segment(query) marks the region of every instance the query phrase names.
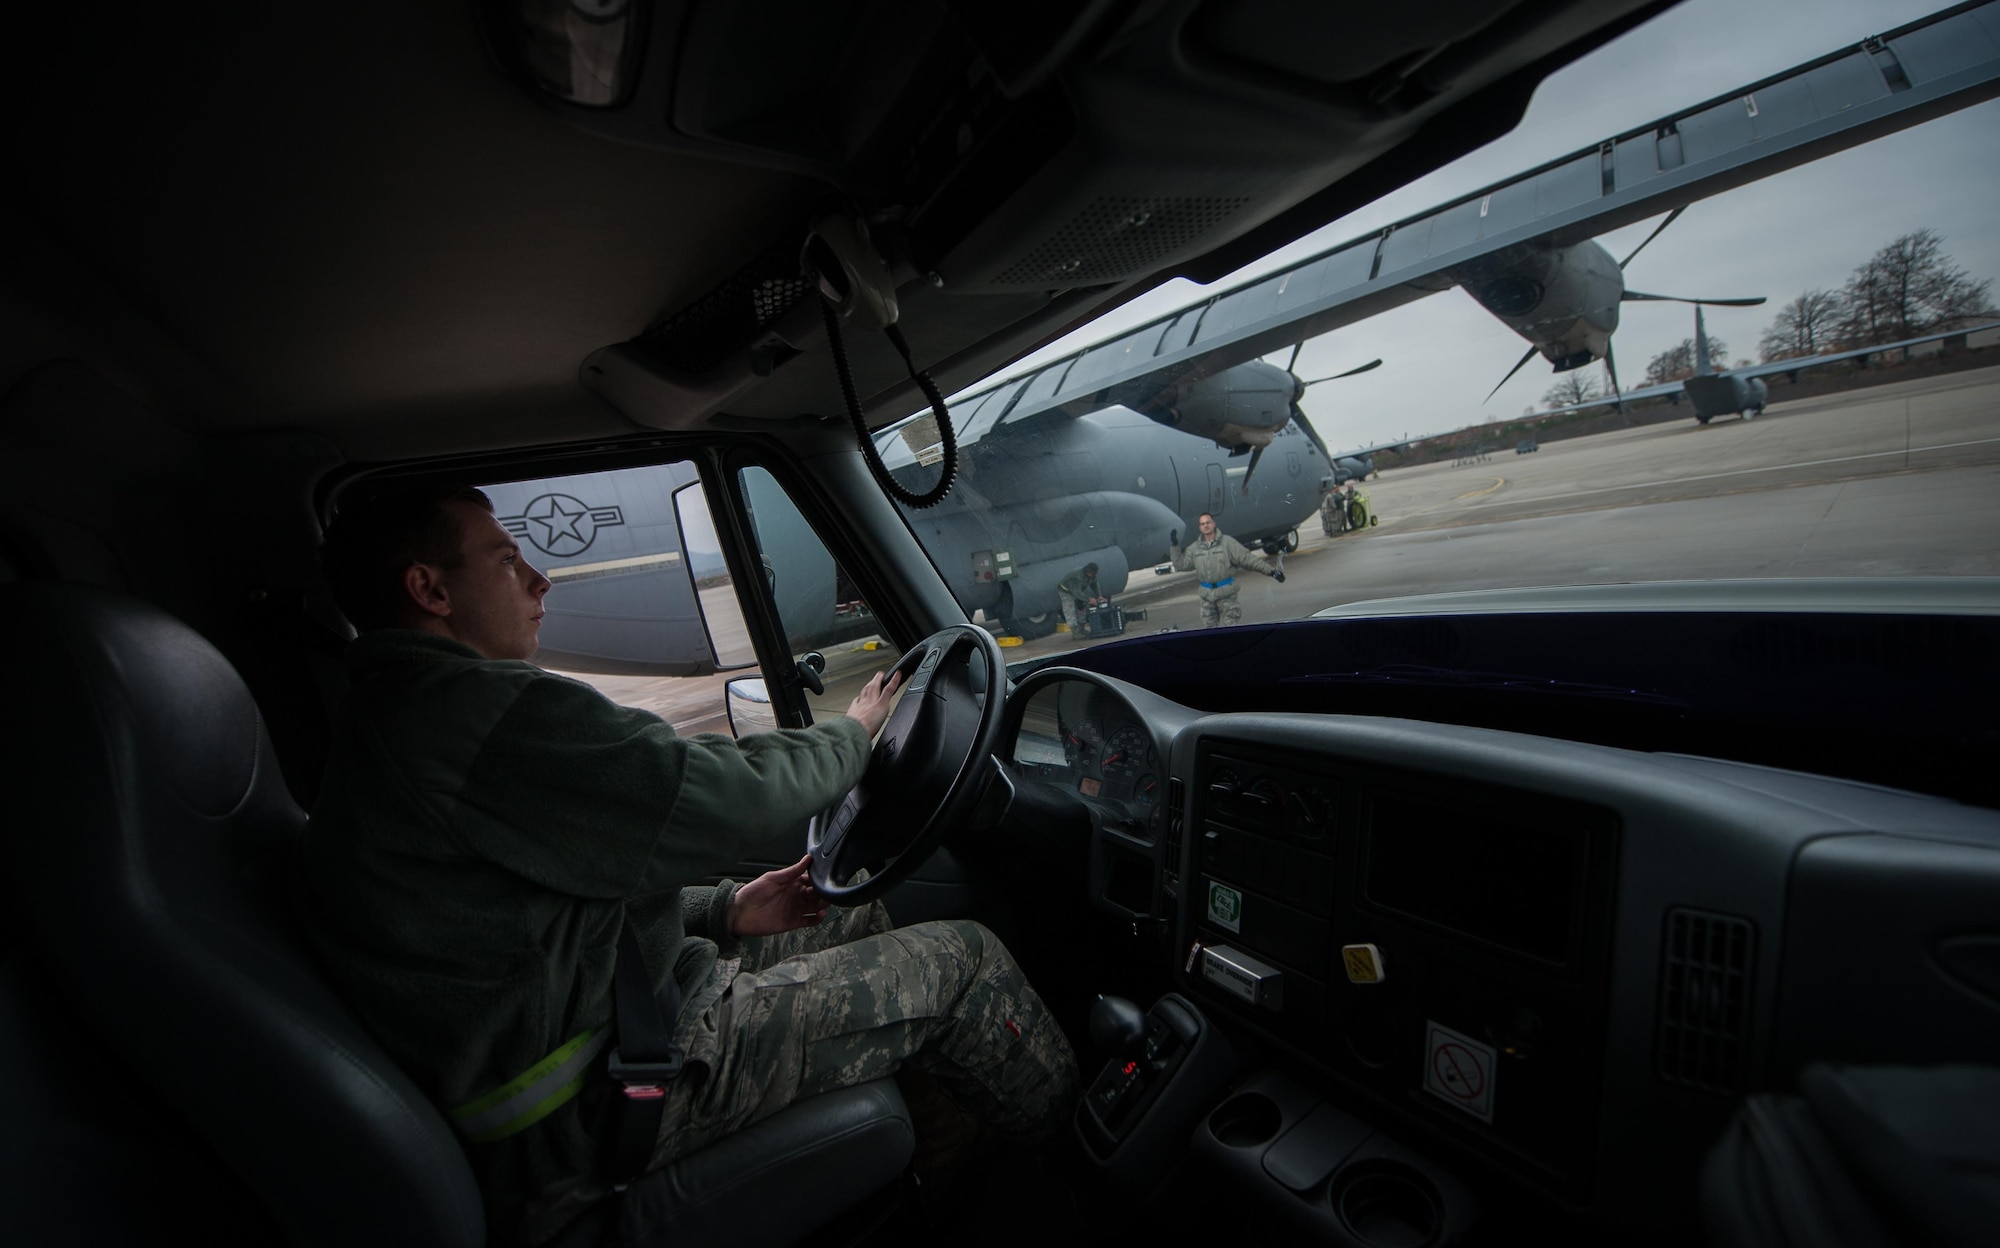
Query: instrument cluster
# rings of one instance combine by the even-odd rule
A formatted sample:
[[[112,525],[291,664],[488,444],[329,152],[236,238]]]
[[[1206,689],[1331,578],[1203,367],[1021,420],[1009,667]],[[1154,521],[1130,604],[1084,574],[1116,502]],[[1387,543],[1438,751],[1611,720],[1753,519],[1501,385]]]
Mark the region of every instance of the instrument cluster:
[[[1067,681],[1043,688],[1025,710],[1012,747],[1012,759],[1025,779],[1063,788],[1095,807],[1107,825],[1150,840],[1164,829],[1165,782],[1162,756],[1152,734],[1120,698],[1094,685]]]

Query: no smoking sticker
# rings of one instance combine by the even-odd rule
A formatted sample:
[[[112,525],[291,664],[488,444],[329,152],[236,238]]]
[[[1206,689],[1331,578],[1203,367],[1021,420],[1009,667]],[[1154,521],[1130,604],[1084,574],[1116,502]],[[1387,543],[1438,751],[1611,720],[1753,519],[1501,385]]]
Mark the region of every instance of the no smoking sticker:
[[[1424,1088],[1448,1103],[1488,1123],[1493,1121],[1494,1086],[1497,1069],[1497,1053],[1494,1048],[1428,1019]]]

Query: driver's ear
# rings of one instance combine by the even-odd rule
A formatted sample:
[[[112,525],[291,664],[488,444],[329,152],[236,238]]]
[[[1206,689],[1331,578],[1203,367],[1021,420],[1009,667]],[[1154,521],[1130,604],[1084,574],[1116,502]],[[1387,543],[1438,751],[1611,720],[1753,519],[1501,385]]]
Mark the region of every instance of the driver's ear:
[[[443,619],[451,614],[451,603],[442,568],[423,562],[413,562],[403,571],[402,586],[405,596],[416,610],[427,616]]]

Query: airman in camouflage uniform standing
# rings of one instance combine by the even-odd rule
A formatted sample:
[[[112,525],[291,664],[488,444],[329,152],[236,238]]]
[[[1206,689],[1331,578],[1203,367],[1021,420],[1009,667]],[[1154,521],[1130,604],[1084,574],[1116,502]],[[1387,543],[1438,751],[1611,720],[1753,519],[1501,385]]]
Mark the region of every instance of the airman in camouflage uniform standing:
[[[1172,550],[1172,561],[1176,571],[1196,571],[1203,628],[1239,624],[1242,616],[1235,575],[1237,569],[1253,570],[1271,576],[1282,584],[1285,578],[1283,571],[1275,568],[1260,554],[1254,554],[1233,538],[1220,533],[1212,513],[1202,513],[1198,519],[1200,539],[1182,550],[1176,542]]]

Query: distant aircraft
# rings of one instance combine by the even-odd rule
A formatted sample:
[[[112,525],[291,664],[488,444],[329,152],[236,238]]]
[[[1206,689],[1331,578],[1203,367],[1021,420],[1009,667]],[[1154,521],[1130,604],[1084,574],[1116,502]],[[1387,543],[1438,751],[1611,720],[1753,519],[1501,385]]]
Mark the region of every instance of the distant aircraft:
[[[1685,396],[1698,424],[1705,425],[1718,416],[1737,413],[1747,420],[1763,412],[1769,394],[1764,378],[1782,374],[1797,382],[1800,372],[1837,362],[1858,359],[2000,327],[2000,323],[1947,331],[1829,354],[1796,357],[1729,370],[1715,371],[1709,357],[1701,304],[1695,304],[1695,374],[1684,379],[1551,409],[1551,414],[1592,409],[1655,397],[1667,397],[1677,405]]]
[[[1488,400],[1539,352],[1558,374],[1603,359],[1615,392],[1619,387],[1611,338],[1618,326],[1622,301],[1665,301],[1722,306],[1756,306],[1765,298],[1694,298],[1634,291],[1625,286],[1624,269],[1687,209],[1684,204],[1674,210],[1621,261],[1614,262],[1609,252],[1593,239],[1566,246],[1545,238],[1507,247],[1449,271],[1445,274],[1500,320],[1533,345],[1486,396]]]

